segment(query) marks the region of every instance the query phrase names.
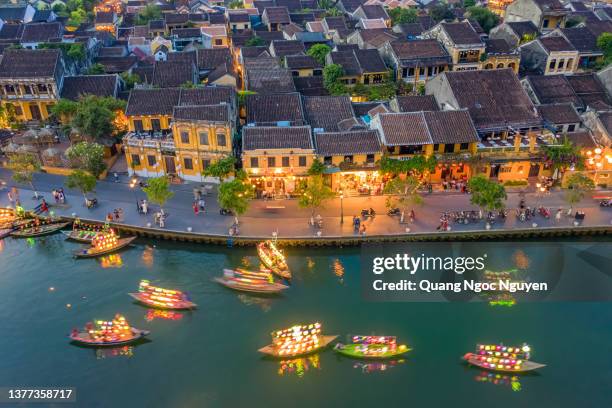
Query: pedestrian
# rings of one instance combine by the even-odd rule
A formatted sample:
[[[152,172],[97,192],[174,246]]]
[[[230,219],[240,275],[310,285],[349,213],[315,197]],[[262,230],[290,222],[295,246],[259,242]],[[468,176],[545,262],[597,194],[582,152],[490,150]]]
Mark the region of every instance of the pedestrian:
[[[140,214],[144,213],[142,211],[142,205],[140,200],[137,200],[137,212]]]
[[[9,201],[12,207],[14,201],[14,197],[11,191],[10,190],[7,194]]]
[[[428,183],[428,192],[430,195],[433,191],[433,187],[431,183]]]
[[[556,213],[555,218],[555,219],[557,223],[560,222],[562,215],[562,209],[560,208],[559,207]]]
[[[110,223],[111,222],[113,222],[113,214],[111,213],[107,213],[106,217],[106,221]]]
[[[203,198],[201,196],[198,201],[198,205],[201,212],[204,212],[205,210],[205,202]]]
[[[365,236],[366,232],[366,227],[365,223],[363,224],[361,224],[360,229],[359,231],[362,236]]]
[[[63,188],[62,188],[58,191],[59,199],[59,200],[61,204],[65,204],[65,194],[63,190]]]
[[[60,203],[59,202],[59,198],[58,191],[54,189],[52,190],[52,194],[56,204]]]
[[[197,216],[199,212],[199,208],[198,205],[196,201],[194,201],[192,205],[193,210],[195,215]]]
[[[413,209],[411,209],[409,217],[411,223],[413,223],[415,220],[415,213]]]
[[[43,198],[40,207],[41,213],[48,213],[49,209],[47,204],[45,200]]]
[[[165,224],[165,216],[163,212],[163,210],[162,209],[160,213],[159,224],[160,228],[164,228]]]
[[[117,184],[119,181],[119,177],[117,172],[115,172],[113,173],[114,179],[114,180]]]
[[[142,211],[144,215],[148,214],[148,204],[146,200],[147,199],[143,199],[142,204]]]

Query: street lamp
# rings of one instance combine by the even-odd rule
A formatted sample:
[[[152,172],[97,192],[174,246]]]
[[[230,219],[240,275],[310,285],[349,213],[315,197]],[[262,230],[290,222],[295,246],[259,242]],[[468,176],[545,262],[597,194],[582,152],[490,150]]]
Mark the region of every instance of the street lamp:
[[[340,195],[341,210],[340,217],[341,215],[340,224],[343,224],[344,220],[343,205],[343,201],[344,195],[342,191],[341,190]]]

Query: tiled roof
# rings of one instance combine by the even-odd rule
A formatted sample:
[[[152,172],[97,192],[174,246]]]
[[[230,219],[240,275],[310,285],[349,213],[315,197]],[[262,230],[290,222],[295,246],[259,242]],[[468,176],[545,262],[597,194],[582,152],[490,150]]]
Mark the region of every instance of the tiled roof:
[[[212,26],[207,26],[201,27],[201,32],[205,35],[210,36],[208,37],[223,36],[223,37],[227,36],[227,30],[225,25],[210,25]]]
[[[360,131],[336,132],[331,132],[315,133],[315,144],[317,154],[323,156],[343,155],[364,154],[373,154],[381,152],[381,145],[377,130],[362,130]]]
[[[299,13],[290,13],[290,18],[293,23],[304,26],[306,22],[315,22],[316,20],[314,13],[310,12],[303,12]]]
[[[589,29],[593,35],[597,37],[597,38],[602,34],[608,32],[612,32],[612,21],[599,21],[595,22],[588,22],[586,25],[587,29]],[[612,7],[609,8],[612,9]]]
[[[381,128],[384,135],[384,143],[389,146],[404,145],[422,145],[433,144],[429,131],[422,112],[420,113],[385,113],[378,115],[381,124]]]
[[[163,13],[164,20],[166,24],[184,24],[188,22],[189,16],[188,14],[172,13]]]
[[[473,121],[477,128],[482,129],[492,128],[523,127],[538,126],[542,121],[535,111],[535,107],[522,87],[517,77],[511,69],[497,69],[494,70],[443,72],[460,107],[468,109]]]
[[[22,43],[29,43],[48,42],[52,39],[56,39],[62,37],[62,25],[58,22],[54,22],[50,23],[43,23],[25,24],[21,39]]]
[[[160,20],[150,20],[148,26],[150,31],[151,30],[164,30],[165,26],[164,25],[164,20]]]
[[[329,94],[329,93],[324,86],[323,76],[314,76],[310,77],[293,77],[295,87],[298,92],[305,96],[324,96]]]
[[[292,23],[284,25],[283,25],[281,30],[288,36],[290,37],[294,35],[295,33],[304,31],[303,28],[293,22]]]
[[[300,0],[275,0],[275,5],[281,7],[287,7],[287,9],[291,12],[297,11],[302,9],[302,6]]]
[[[295,87],[291,73],[287,69],[281,68],[270,68],[268,69],[249,69],[247,72],[247,88],[249,90],[264,94],[277,93],[286,93],[295,91]]]
[[[248,95],[246,99],[246,115],[247,113],[246,124],[253,123],[260,125],[275,125],[279,122],[289,122],[296,125],[301,125],[305,123],[304,112],[302,106],[302,100],[299,93],[295,93],[260,95],[262,94]]]
[[[245,58],[244,61],[245,68],[248,70],[255,69],[272,69],[280,67],[280,63],[278,58],[270,56],[260,56],[255,58]]]
[[[385,19],[389,19],[389,15],[383,7],[379,5],[362,5],[360,6],[366,18],[371,19],[376,19],[380,18]]]
[[[180,96],[181,90],[177,88],[169,89],[133,89],[130,94],[126,109],[126,115],[130,116],[135,115],[171,115],[174,107],[178,104]]]
[[[384,43],[397,40],[400,36],[398,34],[387,28],[374,28],[370,29],[365,29],[357,31],[363,42],[368,44],[376,48],[381,47]]]
[[[537,106],[538,111],[542,117],[544,121],[557,125],[560,124],[577,123],[581,121],[580,117],[571,103],[565,103],[563,104],[546,104]]]
[[[310,56],[306,55],[293,55],[285,57],[286,64],[287,68],[292,69],[297,69],[318,68],[324,68],[317,60]]]
[[[328,16],[323,19],[323,24],[330,30],[348,29],[347,28],[346,22],[343,16]]]
[[[131,68],[137,63],[138,59],[136,56],[130,56],[118,57],[99,57],[94,60],[95,64],[96,63],[102,64],[106,73],[119,73],[127,71]]]
[[[152,82],[153,86],[164,88],[174,87],[178,87],[188,82],[194,82],[194,68],[192,64],[186,64],[169,61],[156,61],[155,65],[153,78]]]
[[[559,0],[534,0],[534,1],[539,7],[542,11],[567,11],[563,5]]]
[[[502,39],[490,39],[485,40],[486,47],[486,51],[485,51],[487,55],[492,54],[510,54],[514,52],[506,40]]]
[[[349,96],[312,96],[310,97],[304,97],[304,109],[306,116],[307,122],[311,125],[313,129],[322,129],[325,131],[331,132],[339,130],[337,125],[340,121],[354,117],[354,114]]]
[[[401,24],[398,24],[397,26],[405,36],[410,36],[414,37],[418,36],[422,34],[424,30],[420,23],[405,23]]]
[[[294,127],[248,127],[243,127],[243,151],[256,150],[279,149],[314,149],[310,127],[306,126]]]
[[[592,106],[598,101],[606,105],[612,105],[612,100],[608,94],[605,87],[594,73],[588,73],[586,74],[579,74],[567,76],[567,80],[570,85],[576,94],[583,102],[587,106],[591,105]]]
[[[256,0],[253,2],[254,6],[259,10],[260,15],[264,13],[265,8],[274,7],[276,1],[272,0]]]
[[[230,23],[246,23],[250,22],[250,18],[248,13],[244,12],[238,12],[233,11],[229,12],[228,17]]]
[[[230,122],[230,114],[228,105],[220,105],[182,106],[174,107],[173,118],[178,121],[182,120],[191,121],[225,122]]]
[[[546,76],[542,75],[534,76],[527,76],[526,80],[530,85],[539,102],[543,104],[558,103],[572,103],[577,106],[583,105],[564,75],[558,75],[550,75]]]
[[[575,48],[564,38],[560,36],[549,36],[547,37],[541,37],[537,40],[543,45],[543,47],[550,52],[567,51],[575,51]]]
[[[180,97],[180,106],[201,105],[213,105],[222,104],[233,105],[235,102],[235,91],[232,87],[216,86],[209,86],[205,87],[201,87],[192,89],[182,89]]]
[[[286,7],[266,7],[263,13],[262,18],[270,23],[284,24],[288,24],[291,22],[288,10]]]
[[[422,59],[433,63],[450,63],[451,61],[449,54],[437,40],[433,39],[422,39],[424,40],[400,41],[392,42],[390,45],[394,53],[400,61],[400,64],[404,67],[416,66],[416,64],[423,63]]]
[[[580,52],[602,52],[597,46],[597,38],[588,28],[584,27],[574,27],[567,29],[561,29],[562,34],[569,42],[572,46]]]
[[[482,42],[479,36],[474,29],[468,22],[452,23],[446,23],[442,22],[441,25],[444,30],[448,35],[451,40],[457,45],[478,44]]]
[[[435,98],[433,95],[412,95],[410,96],[398,96],[395,98],[399,112],[408,112],[431,111],[435,111],[439,110],[439,108]]]
[[[195,38],[200,37],[202,36],[202,32],[200,28],[173,28],[171,32],[171,34],[177,37],[178,38]]]
[[[282,31],[256,31],[256,36],[262,39],[268,43],[269,43],[274,40],[283,40],[284,36]]]
[[[221,65],[227,63],[232,64],[232,60],[231,53],[229,48],[223,48],[205,49],[197,49],[197,65],[200,70],[205,69],[214,69]]]
[[[0,30],[0,40],[6,40],[17,39],[21,38],[23,32],[24,26],[23,24],[4,24]]]
[[[434,144],[454,144],[476,142],[480,140],[469,113],[467,110],[458,110],[454,111],[451,110],[447,111],[427,111],[423,113],[426,122]]]
[[[373,49],[366,50],[338,51],[329,53],[332,63],[342,65],[347,76],[352,76],[361,75],[365,73],[380,72],[385,72],[387,68],[377,50]]]
[[[521,39],[526,35],[532,36],[536,36],[538,34],[538,30],[534,23],[530,21],[521,21],[517,22],[508,22],[506,23],[517,36]]]
[[[244,47],[240,48],[240,51],[242,58],[246,59],[247,58],[255,58],[260,56],[263,54],[267,54],[266,56],[270,56],[269,54],[268,47],[262,46],[252,46],[248,47]]]
[[[65,76],[60,97],[72,100],[78,100],[81,95],[94,95],[102,97],[106,97],[109,96],[114,97],[118,88],[118,75],[82,75],[78,76]]]
[[[132,74],[136,74],[140,79],[141,80],[137,82],[139,82],[147,84],[151,84],[153,77],[154,70],[154,66],[152,65],[145,65],[147,66],[134,67],[132,70]]]
[[[271,52],[273,51],[274,55],[281,58],[285,56],[292,55],[297,55],[302,54],[306,51],[304,45],[301,41],[291,40],[274,40],[270,46]]]
[[[223,13],[210,13],[208,16],[209,21],[211,25],[216,25],[220,24],[223,25],[226,23],[225,18],[225,14]]]
[[[126,48],[123,46],[115,46],[111,47],[103,47],[99,49],[98,56],[101,57],[107,57],[111,56],[120,57],[125,55],[126,53]]]
[[[423,30],[428,30],[435,26],[435,21],[429,15],[426,15],[422,16],[417,16],[417,20],[421,25],[423,28]]]
[[[104,12],[100,11],[96,13],[95,18],[95,24],[114,24],[116,20],[116,16],[114,12]]]
[[[171,52],[167,53],[167,62],[175,62],[179,63],[188,64],[192,63],[197,66],[197,52],[202,50],[200,49],[196,50],[175,52]]]
[[[55,49],[41,50],[26,50],[10,49],[5,51],[0,62],[0,78],[20,78],[43,77],[53,77],[60,63],[61,52]]]
[[[353,110],[358,117],[361,117],[367,115],[373,109],[374,109],[382,103],[379,102],[353,102],[352,105],[353,106]]]
[[[593,148],[598,147],[594,140],[592,134],[587,130],[580,130],[573,132],[568,132],[566,135],[568,139],[572,142],[572,144],[581,148]]]
[[[363,4],[367,1],[365,0],[340,0],[341,3],[343,7],[347,12],[352,13],[356,10]]]

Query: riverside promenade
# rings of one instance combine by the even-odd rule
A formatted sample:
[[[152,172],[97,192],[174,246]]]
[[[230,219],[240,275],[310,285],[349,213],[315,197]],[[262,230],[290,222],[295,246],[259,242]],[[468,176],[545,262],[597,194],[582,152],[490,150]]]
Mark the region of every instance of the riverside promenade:
[[[527,190],[523,195],[516,191],[509,191],[507,203],[508,217],[503,221],[499,220],[492,225],[490,231],[485,230],[485,221],[467,224],[450,223],[451,232],[439,232],[435,229],[439,224],[440,215],[446,211],[477,210],[469,201],[469,195],[458,192],[436,192],[424,195],[424,205],[414,207],[416,218],[413,223],[400,224],[398,216],[386,215],[385,197],[377,196],[339,198],[328,201],[316,213],[323,218],[323,229],[316,229],[309,225],[311,210],[298,208],[297,200],[252,200],[246,214],[239,217],[240,224],[238,240],[242,239],[271,237],[275,235],[279,238],[294,239],[364,238],[376,236],[390,236],[409,239],[423,235],[470,233],[487,233],[550,229],[567,230],[595,228],[601,233],[612,233],[612,208],[603,208],[591,196],[612,193],[596,192],[588,196],[573,209],[585,211],[586,217],[579,227],[574,227],[574,218],[564,216],[558,222],[554,216],[557,208],[569,208],[563,199],[563,192],[555,191],[544,195]],[[158,229],[153,220],[153,213],[158,211],[158,207],[151,205],[148,215],[138,214],[136,202],[147,197],[139,187],[130,189],[128,176],[121,176],[118,182],[114,182],[112,177],[98,182],[95,193],[90,194],[98,199],[99,205],[92,209],[85,208],[83,195],[64,186],[64,177],[40,173],[34,176],[34,184],[38,192],[44,197],[55,215],[67,217],[77,216],[83,219],[104,222],[107,214],[118,208],[123,209],[124,217],[117,224],[126,228],[133,227],[141,231],[148,230],[167,233],[176,232],[227,238],[235,217],[220,215],[214,187],[209,195],[205,197],[206,211],[195,216],[192,205],[194,199],[193,187],[199,187],[201,183],[188,183],[172,186],[175,196],[163,207],[168,216],[163,230]],[[552,209],[552,216],[548,219],[538,215],[530,221],[519,221],[513,212],[522,197],[526,200],[526,205],[531,207],[543,205]],[[373,208],[378,215],[361,222],[366,224],[366,234],[362,236],[354,231],[352,221],[353,215],[360,216],[361,209]],[[27,209],[32,209],[40,203],[33,198],[31,187],[15,185],[19,188],[21,204]],[[0,194],[0,206],[9,206],[7,189],[14,185],[9,170],[0,169],[0,177],[6,184]],[[65,205],[56,205],[50,191],[64,187],[67,200]]]

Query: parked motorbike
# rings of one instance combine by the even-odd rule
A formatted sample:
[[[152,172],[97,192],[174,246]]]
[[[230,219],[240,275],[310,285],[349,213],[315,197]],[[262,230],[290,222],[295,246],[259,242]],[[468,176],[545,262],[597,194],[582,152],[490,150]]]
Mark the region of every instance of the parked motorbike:
[[[370,217],[374,217],[376,214],[374,209],[372,208],[368,209],[362,209],[361,212],[361,216],[364,218]]]
[[[398,208],[391,208],[387,211],[387,215],[392,216],[400,215],[401,213],[400,209]]]
[[[612,207],[612,200],[608,199],[600,201],[600,206],[602,207]]]
[[[91,198],[93,199],[86,199],[86,207],[89,209],[97,207],[98,204],[98,200],[95,198]]]

